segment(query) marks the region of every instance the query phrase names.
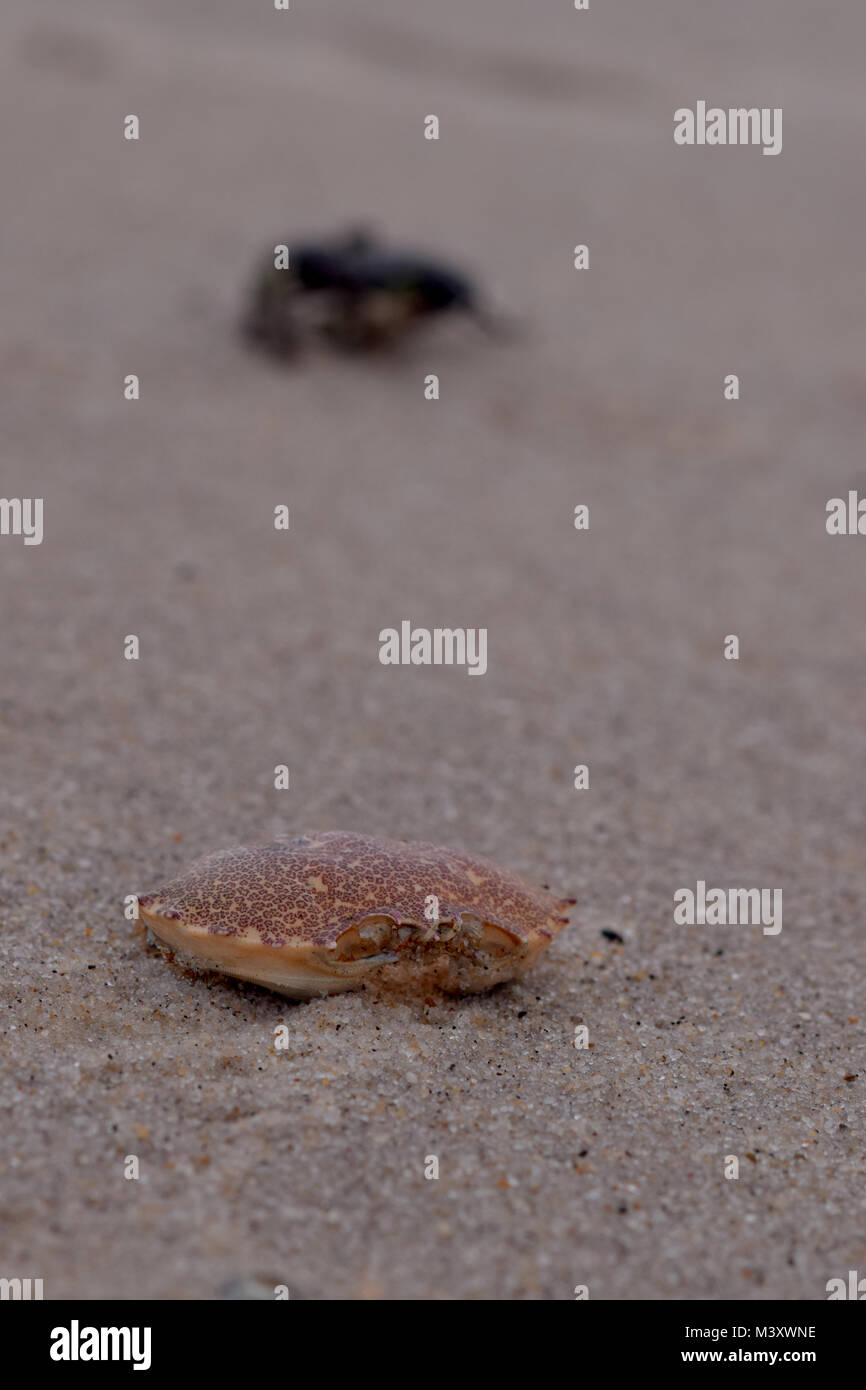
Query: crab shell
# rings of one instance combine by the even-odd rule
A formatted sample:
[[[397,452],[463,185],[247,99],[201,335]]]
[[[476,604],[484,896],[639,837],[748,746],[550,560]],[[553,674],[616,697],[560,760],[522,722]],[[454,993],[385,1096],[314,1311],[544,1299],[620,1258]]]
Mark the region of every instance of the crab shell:
[[[224,850],[201,859],[155,893],[138,898],[140,918],[160,941],[186,962],[259,984],[298,999],[352,989],[378,974],[455,993],[474,993],[524,973],[569,919],[561,914],[576,900],[560,898],[487,861],[437,846],[340,832],[311,833],[292,838],[282,836],[268,844]]]

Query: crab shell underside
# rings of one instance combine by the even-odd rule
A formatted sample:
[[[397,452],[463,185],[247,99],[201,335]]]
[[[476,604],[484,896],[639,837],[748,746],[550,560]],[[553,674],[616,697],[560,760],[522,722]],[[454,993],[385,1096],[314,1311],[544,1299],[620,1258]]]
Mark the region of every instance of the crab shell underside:
[[[280,838],[270,844],[226,850],[201,859],[155,893],[138,897],[140,920],[182,963],[244,979],[295,999],[355,989],[368,980],[379,978],[457,993],[478,993],[527,970],[569,919],[562,912],[574,905],[487,861],[437,846],[334,832]]]

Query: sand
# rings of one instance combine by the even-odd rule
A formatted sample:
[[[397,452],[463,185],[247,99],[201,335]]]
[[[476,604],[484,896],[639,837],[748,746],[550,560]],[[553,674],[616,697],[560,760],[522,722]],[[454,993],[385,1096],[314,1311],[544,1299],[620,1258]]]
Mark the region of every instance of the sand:
[[[865,539],[826,535],[826,499],[866,487],[862,156],[864,11],[792,0],[531,7],[519,0],[302,4],[283,15],[235,0],[6,1],[1,19],[4,210],[0,264],[4,495],[44,498],[44,543],[0,537],[2,952],[0,1275],[42,1277],[46,1298],[213,1299],[284,1283],[294,1299],[569,1299],[584,1284],[593,1299],[822,1299],[828,1278],[866,1270],[863,950]],[[313,826],[434,840],[492,858],[579,901],[570,924],[530,976],[480,997],[428,1000],[383,988],[295,1005],[258,988],[178,971],[123,917],[126,895],[153,890],[199,853]],[[388,360],[355,360],[316,348],[285,369],[249,352],[233,331],[252,265],[274,241],[360,221],[467,266],[526,330],[507,345],[446,321]],[[697,100],[784,108],[784,152],[675,147],[673,109]],[[401,623],[488,629],[488,672],[380,665],[378,632]],[[784,928],[675,924],[673,894],[695,884],[783,890]],[[125,114],[140,115],[141,140],[122,140]],[[441,140],[423,140],[426,114],[440,115]],[[572,268],[575,244],[590,245],[590,270]],[[127,374],[140,375],[141,400],[123,399]],[[734,371],[742,397],[724,400],[723,378]],[[290,506],[290,531],[273,529],[277,505]],[[576,505],[590,506],[590,530],[574,530]],[[427,374],[440,376],[440,400],[424,400]],[[739,636],[740,660],[723,659],[727,635]]]

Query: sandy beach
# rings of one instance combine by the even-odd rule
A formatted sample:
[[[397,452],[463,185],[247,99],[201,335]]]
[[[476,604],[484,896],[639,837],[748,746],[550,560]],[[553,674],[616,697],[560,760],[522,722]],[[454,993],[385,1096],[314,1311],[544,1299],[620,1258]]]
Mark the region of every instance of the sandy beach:
[[[287,15],[239,0],[6,0],[0,20],[4,208],[0,262],[3,496],[45,499],[42,544],[0,536],[0,1277],[42,1277],[46,1298],[213,1299],[284,1283],[296,1299],[571,1299],[582,1284],[593,1299],[824,1299],[827,1280],[866,1268],[864,923],[866,538],[827,535],[826,501],[865,489],[866,333],[862,166],[864,11],[853,4],[781,0],[526,6],[521,0],[293,2]],[[480,996],[426,998],[382,985],[305,1003],[170,964],[123,914],[128,896],[152,891],[201,853],[311,828],[430,840],[491,858],[577,902],[570,923],[529,975]],[[523,330],[505,342],[446,317],[388,356],[349,356],[317,343],[285,366],[249,350],[236,331],[252,269],[275,242],[357,224],[465,267]],[[699,101],[785,110],[783,150],[676,146],[673,111]],[[402,623],[487,629],[487,671],[380,664],[379,632]],[[782,890],[783,927],[675,923],[674,894],[696,886]],[[140,116],[140,140],[122,138],[126,114]]]

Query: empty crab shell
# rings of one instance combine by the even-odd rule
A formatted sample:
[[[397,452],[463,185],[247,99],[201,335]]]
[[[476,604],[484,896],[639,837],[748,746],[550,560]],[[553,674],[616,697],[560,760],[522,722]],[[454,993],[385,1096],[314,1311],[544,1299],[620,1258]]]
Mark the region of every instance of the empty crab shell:
[[[562,914],[575,900],[560,898],[489,862],[428,843],[415,843],[330,831],[279,838],[268,844],[230,849],[207,856],[153,894],[139,897],[139,916],[159,940],[186,962],[253,982],[292,997],[301,998],[355,988],[379,972],[457,993],[478,992],[524,972],[569,919]]]

